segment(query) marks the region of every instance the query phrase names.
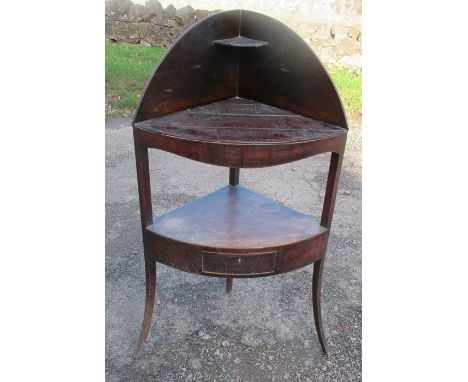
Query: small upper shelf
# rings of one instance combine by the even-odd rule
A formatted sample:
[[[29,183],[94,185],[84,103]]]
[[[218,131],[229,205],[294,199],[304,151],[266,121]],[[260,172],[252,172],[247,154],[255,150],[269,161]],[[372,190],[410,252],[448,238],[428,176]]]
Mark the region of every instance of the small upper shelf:
[[[269,45],[268,42],[252,39],[241,36],[237,36],[233,38],[224,39],[220,40],[216,40],[213,42],[215,45],[222,46],[240,48],[256,48]]]

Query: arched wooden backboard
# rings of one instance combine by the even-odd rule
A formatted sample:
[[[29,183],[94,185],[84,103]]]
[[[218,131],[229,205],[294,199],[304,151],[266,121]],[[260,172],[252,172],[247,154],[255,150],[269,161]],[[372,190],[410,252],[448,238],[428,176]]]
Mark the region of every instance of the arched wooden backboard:
[[[294,32],[286,26],[273,18],[252,11],[236,10],[216,13],[193,25],[178,38],[166,53],[148,83],[135,113],[134,122],[139,122],[197,106],[237,96],[259,102],[329,123],[347,129],[346,117],[338,94],[329,76],[317,57],[306,43]]]
[[[175,40],[162,59],[148,83],[142,95],[134,117],[134,122],[138,122],[195,106],[206,104],[219,100],[236,96],[238,81],[238,53],[236,49],[220,49],[214,46],[213,41],[238,35],[240,11],[228,11],[211,15],[193,25]]]
[[[337,126],[347,128],[346,117],[338,94],[328,74],[317,57],[311,49],[296,33],[280,22],[270,17],[258,13],[247,11],[241,11],[240,32],[243,37],[269,42],[269,46],[259,49],[240,50],[238,96],[243,97],[330,123]]]

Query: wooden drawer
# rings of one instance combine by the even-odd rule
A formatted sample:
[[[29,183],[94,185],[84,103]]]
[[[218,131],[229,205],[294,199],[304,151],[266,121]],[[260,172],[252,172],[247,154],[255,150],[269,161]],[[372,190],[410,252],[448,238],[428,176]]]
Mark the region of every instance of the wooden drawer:
[[[233,253],[221,253],[202,251],[202,273],[213,275],[228,276],[240,276],[255,275],[270,274],[274,273],[276,264],[277,251],[245,254]]]

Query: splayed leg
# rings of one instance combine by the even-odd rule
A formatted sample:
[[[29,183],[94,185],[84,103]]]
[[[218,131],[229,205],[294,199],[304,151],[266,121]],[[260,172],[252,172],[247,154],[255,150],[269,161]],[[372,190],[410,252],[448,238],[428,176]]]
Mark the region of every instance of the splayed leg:
[[[319,341],[322,349],[325,354],[328,354],[326,346],[325,336],[323,330],[322,320],[321,315],[321,306],[320,302],[321,294],[321,281],[322,275],[324,258],[314,263],[313,278],[312,296],[313,306],[313,310],[315,325]]]
[[[137,347],[134,354],[134,359],[138,358],[141,352],[148,334],[150,327],[153,313],[155,296],[156,278],[156,265],[155,261],[149,259],[145,259],[146,285],[146,298],[145,303],[144,318],[138,342]]]

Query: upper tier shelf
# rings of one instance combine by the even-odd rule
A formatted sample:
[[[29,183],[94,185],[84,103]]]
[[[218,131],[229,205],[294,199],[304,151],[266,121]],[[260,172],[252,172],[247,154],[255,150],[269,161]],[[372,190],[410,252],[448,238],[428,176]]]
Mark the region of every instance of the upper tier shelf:
[[[256,48],[269,45],[268,42],[252,39],[241,36],[237,36],[233,38],[224,39],[220,40],[216,40],[213,42],[215,45],[222,46],[240,48]]]
[[[239,98],[232,98],[206,105],[189,109],[136,123],[136,127],[147,130],[160,135],[176,137],[186,140],[201,141],[223,144],[228,143],[242,145],[257,144],[278,144],[306,142],[321,140],[348,133],[346,129],[317,120],[250,100]]]

